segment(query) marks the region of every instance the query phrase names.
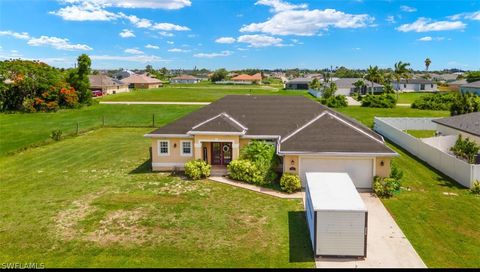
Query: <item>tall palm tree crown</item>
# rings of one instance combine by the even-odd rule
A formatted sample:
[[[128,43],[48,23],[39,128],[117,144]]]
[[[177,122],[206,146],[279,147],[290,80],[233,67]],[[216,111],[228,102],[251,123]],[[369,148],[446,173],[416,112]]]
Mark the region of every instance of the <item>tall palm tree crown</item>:
[[[431,63],[431,61],[428,57],[427,59],[426,57],[425,62],[426,71],[428,71],[429,67]]]

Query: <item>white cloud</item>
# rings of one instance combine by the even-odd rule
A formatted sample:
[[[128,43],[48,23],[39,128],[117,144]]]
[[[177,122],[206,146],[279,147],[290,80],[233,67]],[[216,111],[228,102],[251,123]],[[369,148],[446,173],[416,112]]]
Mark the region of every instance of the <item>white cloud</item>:
[[[462,19],[477,20],[477,21],[480,20],[480,11],[475,11],[477,12],[467,12],[453,15],[448,17],[449,19],[454,20]]]
[[[87,45],[83,44],[71,44],[68,39],[59,38],[57,37],[42,36],[38,38],[31,38],[27,43],[28,45],[35,46],[50,46],[56,49],[63,50],[82,50],[86,51],[91,50],[93,49]]]
[[[158,56],[152,55],[140,55],[122,56],[102,55],[93,55],[89,57],[93,60],[98,60],[119,61],[139,62],[143,63],[154,62],[166,62],[169,60],[166,60]]]
[[[158,30],[169,31],[188,31],[191,29],[185,26],[182,26],[169,23],[157,23],[152,26],[152,29]]]
[[[56,11],[48,12],[51,14],[59,16],[68,21],[105,21],[116,20],[119,16],[116,14],[108,11],[104,9],[102,5],[92,1],[84,1],[75,5],[71,5],[60,9]]]
[[[173,33],[165,32],[166,31],[162,31],[158,33],[160,35],[166,37],[173,37],[174,35]]]
[[[273,46],[282,46],[282,39],[270,36],[264,35],[260,35],[254,34],[256,35],[243,35],[238,37],[237,41],[241,43],[245,43],[249,44],[250,47],[256,47],[254,48]]]
[[[130,49],[125,49],[124,52],[130,54],[140,55],[144,54],[144,52],[135,48],[128,48]]]
[[[226,44],[230,44],[235,42],[236,40],[235,38],[229,37],[221,37],[215,40],[216,43]]]
[[[168,42],[166,43],[171,45],[175,43],[172,41],[166,41]]]
[[[101,5],[108,7],[133,8],[161,9],[166,9],[170,10],[179,9],[191,6],[191,0],[62,0],[61,2],[72,4],[79,4],[95,2]]]
[[[144,47],[146,48],[153,49],[160,49],[160,47],[155,45],[148,44]]]
[[[329,9],[321,10],[316,9],[312,10],[288,10],[277,13],[267,21],[260,23],[254,23],[244,26],[239,30],[242,32],[260,32],[275,35],[288,35],[311,36],[316,35],[321,30],[328,30],[329,27],[344,28],[357,28],[366,27],[374,21],[374,18],[366,14],[350,14],[335,10],[336,9]]]
[[[190,50],[183,49],[177,48],[172,48],[174,49],[169,49],[168,52],[179,53],[183,53],[190,52]]]
[[[193,55],[194,57],[201,58],[207,58],[224,57],[229,56],[234,52],[228,51],[221,51],[223,52],[215,53],[198,53]]]
[[[424,37],[417,39],[417,41],[426,42],[435,41],[433,40],[437,41],[441,41],[445,39],[444,37],[438,37],[424,36]]]
[[[387,16],[385,20],[389,23],[393,23],[392,24],[396,23],[395,17],[393,16]]]
[[[0,31],[0,36],[9,36],[13,37],[17,39],[22,39],[27,40],[31,38],[27,32],[23,32],[19,33],[20,32],[15,32],[8,30],[6,31]]]
[[[460,21],[433,21],[430,19],[421,17],[414,22],[410,24],[404,24],[397,28],[398,31],[404,32],[408,32],[412,31],[417,32],[442,31],[451,30],[464,29],[467,25]]]
[[[122,32],[119,33],[119,36],[123,38],[128,38],[135,37],[135,34],[133,33],[134,32],[128,29],[123,29]]]
[[[299,9],[305,9],[309,6],[306,4],[291,4],[291,3],[280,0],[260,0],[255,3],[255,5],[262,5],[271,7],[271,11],[274,12],[279,12],[288,10]]]
[[[407,5],[403,5],[399,7],[401,8],[400,9],[405,12],[415,12],[418,10],[414,7],[406,6]]]

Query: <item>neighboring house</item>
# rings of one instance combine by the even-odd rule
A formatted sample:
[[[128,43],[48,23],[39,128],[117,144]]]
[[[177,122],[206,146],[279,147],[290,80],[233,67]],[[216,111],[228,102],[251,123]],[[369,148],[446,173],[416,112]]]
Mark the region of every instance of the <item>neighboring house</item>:
[[[302,96],[266,96],[230,95],[222,98],[186,116],[147,134],[144,136],[152,139],[152,170],[159,171],[182,170],[186,162],[195,159],[202,159],[212,165],[225,166],[239,157],[240,149],[253,140],[264,140],[275,144],[277,153],[283,161],[282,171],[299,175],[305,187],[305,172],[347,172],[358,188],[371,188],[374,175],[390,176],[390,159],[398,154],[387,147],[382,137],[356,121]]]
[[[262,79],[262,75],[259,73],[257,73],[253,75],[243,74],[238,75],[230,79],[234,82],[245,83],[261,83]]]
[[[309,85],[313,79],[314,78],[297,78],[289,80],[288,80],[285,85],[285,88],[291,90],[307,90],[309,89]]]
[[[170,79],[170,83],[177,84],[195,84],[201,81],[201,79],[190,75],[179,75],[181,76],[174,77]]]
[[[460,86],[460,91],[463,93],[473,93],[477,95],[480,95],[480,81],[477,81],[473,82],[463,85]]]
[[[129,70],[121,70],[117,72],[113,75],[113,79],[114,78],[118,80],[121,80],[135,74],[135,73]]]
[[[395,90],[397,90],[407,92],[420,92],[424,91],[429,92],[433,92],[437,91],[437,84],[434,82],[430,80],[419,78],[417,79],[411,79],[407,81],[405,80],[400,80],[398,83],[397,81],[393,82],[393,86]]]
[[[456,91],[460,90],[460,86],[468,84],[469,83],[465,80],[467,79],[462,79],[458,80],[448,83],[448,87],[452,90]]]
[[[95,90],[101,90],[103,95],[108,94],[114,94],[123,92],[127,92],[129,91],[128,84],[125,83],[119,80],[111,78],[105,75],[89,75],[90,89],[90,90],[94,91]]]
[[[144,74],[139,75],[135,74],[121,80],[123,81],[123,82],[128,84],[129,88],[146,89],[162,87],[162,82],[159,80],[155,78],[150,77],[145,74]]]
[[[434,119],[431,121],[437,124],[437,131],[442,135],[457,135],[461,134],[465,138],[467,137],[479,144],[480,144],[480,111],[471,113],[449,117],[448,118]]]
[[[371,93],[372,86],[372,82],[361,78],[339,78],[333,81],[336,84],[337,88],[336,94],[339,95],[343,95],[348,96],[354,93],[356,89],[355,85],[354,84],[359,80],[363,81],[365,85],[360,91],[361,94],[367,94]],[[377,84],[378,83],[373,83],[373,92],[376,93],[383,93],[384,89],[383,85]]]

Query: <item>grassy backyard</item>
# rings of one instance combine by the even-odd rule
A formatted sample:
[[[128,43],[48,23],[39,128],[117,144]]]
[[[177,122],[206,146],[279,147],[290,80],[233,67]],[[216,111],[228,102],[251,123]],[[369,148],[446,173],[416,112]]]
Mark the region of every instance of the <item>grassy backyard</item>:
[[[177,177],[150,172],[147,161],[149,141],[141,136],[149,130],[142,128],[104,128],[81,136],[29,150],[15,155],[0,157],[1,196],[0,213],[0,262],[42,262],[47,267],[314,267],[313,258],[301,201],[280,199],[209,181],[187,181]]]
[[[402,104],[410,104],[412,103],[419,98],[423,96],[429,95],[433,95],[431,93],[419,92],[411,92],[407,93],[401,93],[398,95],[398,99],[397,103]]]
[[[405,132],[417,138],[425,138],[434,137],[435,135],[436,130],[406,130]]]

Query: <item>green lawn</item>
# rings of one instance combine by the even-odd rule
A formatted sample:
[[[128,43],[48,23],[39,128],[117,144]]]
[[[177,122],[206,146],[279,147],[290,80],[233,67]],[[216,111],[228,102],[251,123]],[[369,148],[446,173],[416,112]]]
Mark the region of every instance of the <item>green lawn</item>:
[[[182,87],[170,86],[156,89],[146,90],[134,90],[130,92],[110,95],[100,99],[100,101],[146,101],[187,102],[209,102],[214,101],[226,95],[242,95],[246,94],[259,95],[303,95],[310,98],[311,96],[305,91],[292,91],[280,90],[270,87],[248,86],[217,86],[213,87],[209,85],[207,86],[194,86]]]
[[[405,132],[417,138],[425,138],[434,137],[435,135],[436,130],[406,130]]]
[[[43,143],[50,140],[50,135],[52,130],[61,129],[64,135],[76,133],[77,121],[81,132],[102,126],[104,119],[106,126],[152,126],[153,122],[153,114],[155,114],[155,127],[161,126],[201,107],[197,106],[144,105],[94,105],[96,106],[86,107],[79,110],[63,110],[55,113],[15,114],[0,114],[0,156],[13,151],[27,147],[31,145]]]
[[[31,262],[44,263],[46,267],[315,267],[301,200],[289,200],[276,198],[234,187],[209,181],[188,181],[174,176],[149,172],[148,155],[149,140],[141,136],[150,130],[143,128],[104,128],[81,136],[33,149],[15,155],[0,157],[0,193],[2,197],[0,212],[0,262],[26,263]]]
[[[419,92],[412,92],[408,93],[401,93],[399,94],[397,103],[402,104],[410,104],[412,103],[419,98],[426,95],[432,95],[431,93]]]

